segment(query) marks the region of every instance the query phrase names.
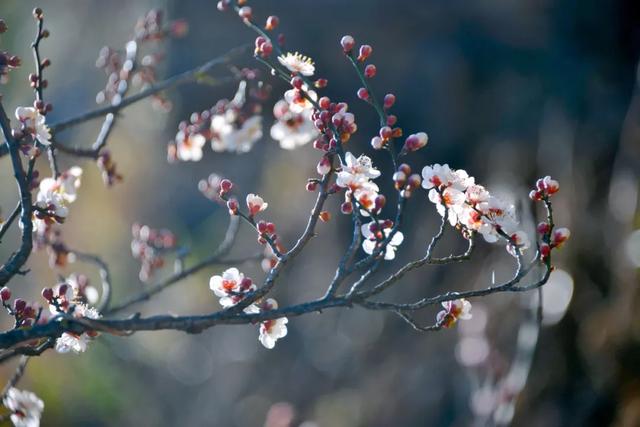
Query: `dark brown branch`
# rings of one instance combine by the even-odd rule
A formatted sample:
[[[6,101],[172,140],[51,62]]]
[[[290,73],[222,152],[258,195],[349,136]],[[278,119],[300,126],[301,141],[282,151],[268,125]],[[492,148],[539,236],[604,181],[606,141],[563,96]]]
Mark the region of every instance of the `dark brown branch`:
[[[20,222],[22,226],[22,235],[20,247],[0,269],[0,286],[4,286],[16,274],[18,274],[30,255],[32,248],[32,230],[33,226],[31,218],[32,212],[32,198],[27,177],[24,170],[21,158],[19,146],[19,142],[13,138],[9,119],[1,103],[0,104],[0,124],[10,155],[15,178],[18,188],[20,196],[21,209]]]
[[[21,203],[19,202],[9,217],[0,227],[0,244],[2,240],[2,239],[12,224],[19,215],[21,211]]]

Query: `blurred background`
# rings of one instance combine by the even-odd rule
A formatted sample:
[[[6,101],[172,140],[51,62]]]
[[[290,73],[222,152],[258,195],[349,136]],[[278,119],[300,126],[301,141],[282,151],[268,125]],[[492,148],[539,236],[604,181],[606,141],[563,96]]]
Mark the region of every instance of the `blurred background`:
[[[51,351],[32,361],[19,387],[35,391],[45,402],[43,425],[117,425],[322,426],[640,426],[640,313],[637,309],[640,260],[638,189],[640,169],[640,99],[635,88],[640,47],[640,4],[636,1],[555,0],[397,1],[368,0],[267,0],[251,2],[258,23],[271,14],[279,15],[288,48],[314,58],[318,75],[329,79],[328,96],[348,102],[360,127],[347,149],[369,155],[385,174],[391,172],[388,159],[370,149],[369,140],[378,130],[374,112],[355,97],[359,83],[337,42],[344,33],[373,46],[378,75],[372,83],[379,97],[391,91],[399,98],[393,110],[406,133],[428,131],[430,144],[411,159],[413,170],[438,162],[465,169],[496,194],[517,204],[526,228],[532,232],[537,213],[525,197],[537,176],[551,175],[562,183],[555,201],[556,223],[572,229],[572,240],[554,257],[557,269],[543,293],[545,319],[540,331],[533,320],[537,295],[498,295],[474,301],[474,320],[442,332],[419,334],[393,314],[360,309],[336,310],[290,319],[288,336],[269,352],[258,343],[256,326],[217,327],[195,336],[172,332],[139,333],[127,338],[102,336],[82,355],[59,355]],[[187,265],[208,256],[225,234],[227,211],[201,196],[196,183],[214,171],[235,181],[238,194],[259,193],[269,202],[268,218],[277,224],[285,243],[292,244],[304,225],[315,196],[303,190],[307,177],[314,176],[319,155],[310,145],[286,152],[268,137],[271,107],[287,86],[274,80],[273,96],[266,105],[265,137],[246,155],[207,152],[199,163],[167,164],[166,147],[175,135],[178,122],[234,94],[234,84],[215,87],[188,85],[166,93],[175,106],[168,114],[154,110],[148,101],[132,106],[118,123],[108,144],[125,182],[106,189],[94,163],[60,155],[61,165],[84,167],[83,185],[62,233],[71,248],[101,254],[113,271],[116,303],[146,287],[138,279],[139,263],[130,256],[131,226],[134,222],[173,229],[181,246],[190,248]],[[43,55],[52,59],[45,98],[55,106],[47,121],[54,122],[95,107],[95,94],[105,86],[105,74],[93,66],[102,45],[123,49],[136,21],[151,8],[165,8],[168,18],[186,18],[191,26],[187,37],[167,43],[160,78],[184,71],[256,38],[234,15],[216,12],[214,0],[165,1],[2,0],[0,15],[10,27],[0,40],[0,48],[23,58],[23,66],[11,73],[11,83],[0,88],[7,111],[34,100],[26,79],[32,68],[29,46],[35,32],[31,9],[41,5],[51,37],[42,42]],[[448,291],[481,288],[511,276],[514,260],[501,248],[480,242],[473,261],[463,265],[425,268],[411,274],[384,296],[389,301],[407,301]],[[333,221],[318,226],[319,233],[293,267],[287,268],[273,294],[283,305],[321,296],[350,237],[350,219],[339,215],[338,200],[332,200]],[[191,314],[215,311],[219,305],[208,287],[208,277],[225,269],[218,265],[193,276],[130,312]],[[378,279],[423,253],[440,220],[422,190],[413,198],[407,216],[406,240],[395,263],[379,270]],[[49,269],[46,253],[36,253],[29,261],[30,274],[11,283],[16,296],[39,301],[39,290],[76,271],[100,282],[93,266],[77,262],[60,271]],[[17,200],[8,159],[0,158],[0,207],[7,216]],[[59,135],[59,141],[88,147],[95,140],[101,122],[93,121]],[[258,250],[253,232],[243,226],[233,256]],[[441,255],[464,249],[464,242],[450,231]],[[15,229],[0,246],[0,259],[7,259],[19,237]],[[265,276],[258,263],[246,263],[239,268],[258,282]],[[432,323],[438,308],[428,308],[418,318]],[[259,67],[247,54],[236,65]],[[0,369],[2,378],[10,377],[15,362]],[[172,273],[168,270],[158,272],[152,282]],[[229,75],[223,67],[212,75]],[[49,174],[44,161],[40,173]]]

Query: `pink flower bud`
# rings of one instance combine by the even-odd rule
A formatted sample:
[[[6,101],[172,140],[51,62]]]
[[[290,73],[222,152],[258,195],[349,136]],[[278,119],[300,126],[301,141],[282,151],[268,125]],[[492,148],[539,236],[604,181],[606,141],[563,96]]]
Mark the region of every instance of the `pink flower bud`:
[[[365,67],[364,72],[365,77],[369,78],[373,78],[376,74],[377,73],[377,69],[375,65],[371,64],[370,64]]]
[[[26,301],[20,298],[18,298],[14,300],[13,310],[17,313],[22,313],[26,307]]]
[[[318,101],[319,106],[323,109],[326,110],[329,108],[330,104],[330,100],[329,98],[325,96],[326,97],[321,97]]]
[[[230,215],[237,215],[238,211],[238,203],[236,199],[232,199],[227,202],[227,207],[229,211]]]
[[[377,211],[379,211],[385,206],[386,202],[386,197],[383,195],[378,195],[375,199],[374,204],[376,212]]]
[[[326,211],[321,211],[319,215],[319,219],[323,222],[327,222],[331,219],[331,215],[330,212]]]
[[[385,95],[383,103],[384,104],[384,108],[387,109],[391,108],[395,103],[396,99],[396,97],[395,95],[390,93],[390,94]]]
[[[374,149],[378,150],[383,148],[384,144],[382,139],[378,136],[371,138],[371,145]]]
[[[428,139],[427,133],[422,132],[418,132],[420,133],[410,135],[406,138],[404,146],[402,150],[412,152],[422,148],[427,145]]]
[[[412,174],[408,179],[407,186],[412,190],[419,188],[421,184],[421,176],[418,174]]]
[[[319,89],[321,89],[327,87],[328,83],[328,80],[324,78],[319,78],[314,82],[314,86]]]
[[[64,283],[60,285],[58,291],[58,296],[61,297],[66,297],[69,289],[69,285],[65,283]]]
[[[276,16],[272,15],[268,17],[266,22],[265,29],[270,31],[276,29],[279,24],[279,18]]]
[[[379,134],[382,139],[386,141],[387,140],[388,140],[392,137],[393,131],[389,126],[384,126],[379,130]]]
[[[547,258],[550,254],[551,250],[551,248],[548,244],[544,243],[543,242],[540,246],[540,253],[541,257],[543,260]]]
[[[345,201],[347,202],[342,203],[340,207],[341,212],[344,214],[351,214],[353,211],[353,204],[349,201]]]
[[[363,62],[367,60],[365,59],[368,59],[372,52],[372,47],[369,45],[362,45],[359,50],[359,52],[358,61]]]
[[[308,181],[306,185],[306,190],[310,192],[315,192],[317,189],[318,184],[317,181]]]
[[[331,169],[331,163],[327,157],[323,156],[317,166],[317,170],[318,174],[322,175],[326,175]]]
[[[4,302],[8,301],[11,297],[11,292],[9,288],[5,286],[0,291],[0,299]]]
[[[346,36],[343,36],[340,42],[341,45],[345,54],[347,54],[351,52],[354,46],[355,42],[355,41],[353,37],[349,35],[344,35]]]
[[[369,99],[369,94],[366,88],[363,87],[358,89],[357,94],[358,98],[359,98],[366,101]]]
[[[545,222],[542,222],[537,225],[537,232],[543,235],[549,232],[550,228],[550,226],[549,224]]]
[[[386,120],[386,124],[389,126],[394,126],[397,122],[397,116],[393,115],[388,115]]]
[[[43,288],[42,293],[41,291],[42,296],[46,301],[50,301],[53,299],[54,293],[52,288],[46,287],[47,288]]]
[[[292,78],[290,82],[293,88],[294,87],[296,89],[301,89],[304,82],[303,81],[299,76],[296,76]]]
[[[220,196],[222,196],[229,192],[233,187],[233,183],[229,180],[227,179],[223,179],[220,183]]]
[[[570,230],[567,228],[562,227],[555,230],[554,230],[553,234],[552,243],[555,247],[559,247],[570,238]]]
[[[267,225],[266,221],[262,221],[262,220],[258,222],[256,228],[257,226],[257,231],[261,234],[262,234],[266,233],[267,229]]]
[[[408,164],[404,163],[398,167],[398,170],[406,174],[407,176],[411,174],[412,169],[411,168]]]
[[[249,21],[252,17],[252,11],[251,7],[247,6],[243,6],[245,7],[241,7],[238,11],[238,15],[245,20]]]

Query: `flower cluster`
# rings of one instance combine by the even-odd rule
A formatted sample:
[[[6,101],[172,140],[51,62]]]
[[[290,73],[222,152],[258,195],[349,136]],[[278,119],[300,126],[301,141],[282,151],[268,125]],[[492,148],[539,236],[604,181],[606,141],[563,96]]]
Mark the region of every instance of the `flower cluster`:
[[[436,164],[431,166],[426,166],[422,171],[423,180],[422,186],[429,191],[429,200],[435,204],[440,215],[447,216],[450,224],[461,229],[467,237],[473,231],[481,234],[488,243],[497,242],[501,237],[507,240],[507,250],[514,256],[529,247],[529,240],[527,234],[518,229],[514,207],[493,196],[482,186],[475,183],[475,179],[467,174],[465,170],[453,170],[447,165]]]
[[[289,150],[305,145],[312,141],[319,135],[312,119],[313,111],[313,107],[305,104],[296,103],[293,100],[289,103],[285,92],[285,99],[280,100],[274,105],[273,112],[276,119],[275,123],[271,127],[270,134],[273,139],[279,142],[281,148]]]
[[[18,137],[23,137],[28,134],[32,139],[37,141],[46,146],[51,145],[51,134],[46,122],[45,116],[35,107],[18,107],[15,112],[16,118],[21,126],[13,132]]]
[[[124,53],[106,46],[101,49],[95,67],[102,69],[108,77],[105,88],[97,94],[96,99],[97,103],[109,102],[113,105],[119,104],[129,85],[144,88],[156,81],[156,68],[163,59],[165,54],[161,51],[154,51],[145,55],[138,61],[140,54],[139,49],[150,42],[156,46],[169,37],[178,38],[184,36],[189,28],[185,20],[178,20],[165,24],[162,10],[153,9],[137,21],[135,28],[135,37],[128,42]],[[166,109],[171,107],[170,101],[157,94],[153,96],[154,105]]]
[[[43,298],[47,301],[51,314],[55,316],[71,316],[75,318],[97,319],[101,317],[96,309],[87,305],[86,303],[88,299],[87,294],[97,293],[94,288],[92,292],[88,286],[88,281],[78,276],[71,276],[67,283],[62,283],[53,288],[43,288],[41,293]],[[79,334],[70,332],[63,333],[56,341],[55,350],[60,353],[67,353],[71,351],[78,353],[85,352],[89,341],[99,334],[95,331],[88,331]],[[91,299],[97,299],[97,295],[92,295]]]
[[[6,392],[3,399],[3,405],[11,412],[10,417],[11,421],[15,427],[38,427],[40,424],[40,420],[44,407],[44,402],[33,393],[25,390],[20,390],[14,387],[10,387]]]
[[[40,305],[33,303],[28,303],[24,300],[20,298],[16,298],[12,304],[10,304],[11,295],[11,290],[5,286],[0,291],[0,300],[2,305],[9,314],[14,317],[15,325],[16,328],[33,325],[38,317],[41,310]]]
[[[470,302],[463,298],[442,302],[443,309],[436,315],[437,325],[445,328],[449,328],[455,325],[456,322],[460,319],[467,320],[472,318],[471,310],[472,306]]]
[[[257,288],[251,279],[247,277],[236,268],[229,268],[220,275],[215,275],[211,277],[209,286],[216,296],[220,298],[219,301],[222,307],[227,308],[235,306],[243,300]],[[266,348],[270,349],[274,348],[276,341],[287,335],[287,329],[286,325],[288,320],[285,316],[277,319],[262,321],[259,327],[259,340]],[[277,309],[277,302],[273,299],[268,299],[262,302],[253,303],[244,308],[244,312],[248,314],[255,314],[266,311]]]
[[[9,77],[9,71],[13,69],[17,68],[21,65],[21,61],[19,57],[0,50],[0,84],[4,84],[8,83]],[[4,20],[0,19],[0,34],[5,33],[8,29],[8,27]]]
[[[380,171],[374,167],[370,158],[364,155],[356,157],[348,151],[345,155],[345,163],[341,165],[341,169],[337,175],[336,184],[340,187],[346,189],[345,194],[345,201],[340,208],[343,213],[350,213],[353,209],[352,200],[356,201],[360,208],[360,213],[364,216],[369,216],[371,212],[377,213],[381,210],[385,203],[385,199],[383,195],[378,194],[379,190],[378,186],[370,180],[380,177]]]
[[[123,181],[123,176],[118,172],[116,168],[116,164],[113,160],[110,151],[105,149],[106,150],[101,150],[97,160],[97,165],[101,173],[104,184],[110,187],[116,183]]]
[[[192,114],[189,123],[184,121],[179,124],[179,129],[173,142],[169,144],[168,157],[170,161],[198,161],[202,159],[204,145],[209,141],[214,152],[230,152],[241,153],[248,152],[262,136],[262,117],[260,113],[262,109],[261,103],[268,94],[269,90],[267,86],[255,82],[257,75],[253,70],[243,70],[242,74],[244,79],[240,82],[237,92],[232,100],[220,100],[209,110]],[[249,81],[258,87],[249,89]]]
[[[550,205],[549,198],[560,190],[559,183],[548,176],[545,177],[537,180],[535,189],[530,192],[529,196],[534,201],[540,201],[544,202],[549,215],[547,220],[538,224],[537,229],[542,241],[539,245],[539,253],[542,261],[548,262],[552,249],[561,247],[570,237],[570,230],[565,227],[556,228],[551,218]]]
[[[133,257],[141,262],[141,269],[139,273],[139,277],[142,282],[147,282],[152,276],[155,270],[165,265],[164,254],[175,247],[177,239],[173,233],[166,229],[155,230],[146,225],[135,223],[132,227],[132,231],[133,239],[131,243],[131,248]]]
[[[77,198],[77,191],[81,184],[82,168],[75,166],[64,172],[57,178],[46,178],[41,181],[39,185],[39,190],[36,196],[35,210],[34,215],[34,229],[40,233],[45,231],[48,225],[55,223],[63,223],[68,215],[68,205],[74,202]]]
[[[376,249],[385,246],[384,255],[384,260],[393,260],[398,246],[403,242],[404,238],[403,234],[399,231],[393,232],[393,222],[389,220],[382,221],[374,221],[361,225],[361,231],[363,238],[362,247],[365,252],[370,255],[373,254]]]

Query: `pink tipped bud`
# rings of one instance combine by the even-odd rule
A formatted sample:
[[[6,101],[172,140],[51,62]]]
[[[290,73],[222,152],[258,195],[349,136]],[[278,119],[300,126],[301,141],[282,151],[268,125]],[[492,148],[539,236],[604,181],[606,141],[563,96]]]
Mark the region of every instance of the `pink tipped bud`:
[[[265,29],[270,31],[273,30],[278,27],[279,23],[279,18],[276,16],[272,15],[268,17],[266,22]]]
[[[359,50],[359,52],[358,61],[363,62],[367,60],[365,59],[368,59],[372,52],[372,47],[369,45],[362,45]]]
[[[398,190],[402,189],[405,185],[407,177],[405,173],[401,171],[398,171],[393,174],[392,179],[393,179],[395,188]]]
[[[538,233],[543,234],[541,235],[547,234],[550,230],[550,226],[549,224],[545,222],[542,222],[537,225],[537,229]]]
[[[329,109],[330,105],[330,99],[327,97],[321,97],[318,102],[320,107],[325,110]]]
[[[412,190],[419,188],[421,184],[421,176],[418,174],[412,174],[408,179],[407,186]]]
[[[554,246],[559,247],[570,238],[570,230],[567,228],[562,227],[557,229],[553,232],[553,235],[552,242]]]
[[[318,174],[323,175],[325,175],[330,172],[331,168],[331,163],[329,159],[325,156],[323,156],[317,166],[317,170]]]
[[[408,164],[404,163],[398,167],[398,170],[404,173],[408,176],[410,175],[412,170],[410,166]]]
[[[551,248],[548,244],[544,243],[543,242],[540,246],[540,255],[543,260],[547,258],[550,254],[551,250]]]
[[[374,149],[378,150],[383,148],[384,144],[382,139],[378,136],[371,138],[371,145]]]
[[[392,137],[393,133],[393,130],[388,126],[384,126],[379,130],[379,134],[382,139],[386,141],[387,140],[388,140]]]
[[[8,301],[11,297],[11,292],[9,288],[5,286],[0,291],[0,299],[4,302]]]
[[[245,277],[241,280],[240,287],[241,289],[245,291],[249,290],[251,288],[253,283],[251,278]]]
[[[262,220],[258,222],[256,228],[257,226],[257,231],[261,234],[262,234],[266,233],[267,229],[267,225],[266,221],[262,221]]]
[[[267,234],[272,235],[274,235],[276,231],[276,227],[274,223],[270,222],[267,222],[266,227],[267,227],[266,230]]]
[[[324,78],[319,78],[314,82],[314,86],[319,89],[321,89],[327,87],[328,83],[328,80]]]
[[[16,298],[14,302],[13,309],[16,313],[22,313],[26,307],[26,301],[20,298]]]
[[[353,211],[353,204],[349,201],[345,201],[347,202],[342,203],[340,207],[341,212],[344,214],[351,214]]]
[[[358,98],[363,99],[361,100],[367,101],[369,98],[369,94],[366,88],[363,87],[358,89],[357,94]]]
[[[386,120],[386,124],[389,126],[394,126],[397,122],[397,116],[393,115],[388,115]]]
[[[69,290],[69,285],[67,284],[61,284],[59,287],[58,292],[58,296],[61,297],[66,297]]]
[[[229,180],[227,179],[223,179],[220,183],[220,193],[219,191],[220,196],[222,196],[229,192],[233,187],[233,183]]]
[[[237,215],[238,211],[238,203],[236,199],[232,199],[227,202],[227,207],[229,211],[230,215]]]
[[[252,11],[251,7],[247,6],[243,6],[245,7],[241,7],[238,11],[238,15],[245,20],[249,21],[252,17]]]
[[[301,89],[304,82],[303,81],[299,76],[296,76],[291,79],[290,84],[296,89]],[[304,100],[303,98],[302,101]]]
[[[390,94],[385,95],[383,103],[384,104],[384,108],[387,109],[391,108],[395,103],[396,101],[396,97],[394,94],[388,93]]]
[[[340,41],[340,43],[342,47],[345,54],[347,54],[351,52],[354,46],[355,42],[354,38],[353,37],[349,35],[344,35]]]
[[[372,64],[370,64],[365,67],[364,72],[365,77],[370,78],[372,78],[376,76],[377,70],[376,66]]]
[[[330,212],[326,211],[321,211],[319,215],[319,219],[323,222],[327,222],[331,219],[331,215]]]
[[[47,301],[51,301],[53,299],[54,293],[53,289],[49,287],[46,287],[45,289],[44,287],[41,293],[42,297]]]
[[[386,197],[383,195],[378,195],[375,199],[374,204],[376,212],[377,211],[379,211],[385,206],[386,202]]]
[[[310,192],[315,192],[317,189],[318,185],[317,181],[308,181],[306,185],[306,190]]]
[[[220,11],[226,11],[229,9],[230,1],[231,0],[219,0],[217,4],[217,9]]]
[[[559,185],[558,181],[554,180],[549,176],[547,176],[542,179],[542,185],[544,190],[550,195],[555,193],[559,191]]]
[[[529,198],[534,201],[538,201],[542,200],[542,193],[541,191],[533,190],[529,192]]]
[[[427,133],[421,132],[415,134],[409,135],[405,141],[403,149],[405,151],[416,151],[422,148],[427,145],[428,139]]]

